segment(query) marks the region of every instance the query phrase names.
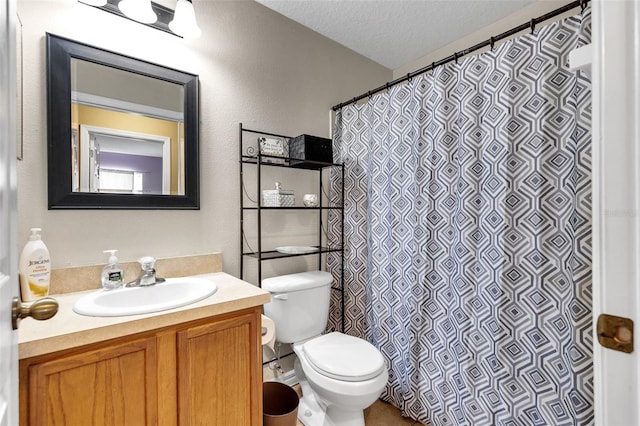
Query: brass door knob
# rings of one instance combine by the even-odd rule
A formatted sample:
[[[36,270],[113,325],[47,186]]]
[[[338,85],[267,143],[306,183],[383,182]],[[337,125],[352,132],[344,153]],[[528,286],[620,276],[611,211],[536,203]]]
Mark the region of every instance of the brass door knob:
[[[14,297],[12,305],[12,326],[14,330],[18,330],[18,321],[29,316],[37,320],[45,320],[54,316],[58,311],[58,303],[54,298],[47,297],[39,299],[29,305],[23,305],[18,297]]]
[[[601,345],[607,348],[627,353],[632,353],[634,349],[633,339],[634,327],[633,319],[615,316],[607,314],[601,314],[598,318],[596,327],[598,340]]]

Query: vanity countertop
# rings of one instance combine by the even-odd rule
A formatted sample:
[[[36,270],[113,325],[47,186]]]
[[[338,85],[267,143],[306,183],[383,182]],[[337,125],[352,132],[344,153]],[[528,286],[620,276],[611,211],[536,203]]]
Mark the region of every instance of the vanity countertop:
[[[93,317],[76,314],[71,308],[79,298],[88,293],[87,291],[57,295],[52,295],[59,303],[59,311],[53,318],[43,321],[38,321],[28,318],[21,320],[18,334],[19,358],[22,359],[68,349],[124,336],[143,332],[261,305],[270,301],[269,293],[257,287],[223,272],[199,275],[198,277],[214,280],[217,285],[217,291],[211,296],[201,301],[177,308],[154,313],[115,317]]]

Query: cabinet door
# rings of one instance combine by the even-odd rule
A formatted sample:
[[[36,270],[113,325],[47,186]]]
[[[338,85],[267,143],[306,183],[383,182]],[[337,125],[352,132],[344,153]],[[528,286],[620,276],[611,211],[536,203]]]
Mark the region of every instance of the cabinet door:
[[[120,344],[116,344],[75,355],[57,358],[29,366],[29,388],[28,392],[29,424],[33,426],[50,425],[90,425],[94,426],[151,425],[157,424],[157,357],[155,336]]]
[[[260,336],[260,308],[218,319],[214,322],[195,326],[178,332],[177,338],[178,350],[178,386],[179,424],[183,426],[192,425],[215,426],[258,426],[262,424],[262,378]]]

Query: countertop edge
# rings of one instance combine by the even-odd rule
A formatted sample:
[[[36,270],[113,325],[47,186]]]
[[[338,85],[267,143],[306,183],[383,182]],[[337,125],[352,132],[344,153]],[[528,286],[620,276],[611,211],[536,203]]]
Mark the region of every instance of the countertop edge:
[[[270,293],[224,272],[210,274],[198,275],[198,277],[215,280],[218,285],[216,293],[201,301],[174,309],[149,314],[114,317],[93,317],[76,314],[72,309],[74,302],[88,292],[80,292],[54,296],[60,305],[59,313],[50,320],[38,321],[28,318],[22,321],[18,333],[18,342],[19,360],[70,349],[113,339],[137,334],[149,331],[259,306],[270,301]]]

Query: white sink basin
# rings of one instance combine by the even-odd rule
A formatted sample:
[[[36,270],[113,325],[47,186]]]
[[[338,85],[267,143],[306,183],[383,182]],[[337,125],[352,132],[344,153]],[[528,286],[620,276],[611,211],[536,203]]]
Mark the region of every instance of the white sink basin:
[[[215,282],[201,278],[168,278],[165,282],[145,287],[138,287],[122,288],[111,290],[101,290],[85,295],[74,304],[73,309],[78,314],[90,316],[102,316],[106,317],[131,315],[157,312],[187,305],[205,299],[214,293],[217,289]]]

